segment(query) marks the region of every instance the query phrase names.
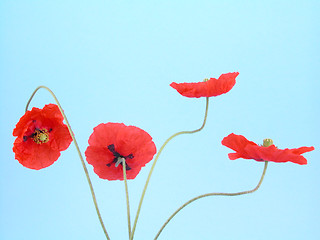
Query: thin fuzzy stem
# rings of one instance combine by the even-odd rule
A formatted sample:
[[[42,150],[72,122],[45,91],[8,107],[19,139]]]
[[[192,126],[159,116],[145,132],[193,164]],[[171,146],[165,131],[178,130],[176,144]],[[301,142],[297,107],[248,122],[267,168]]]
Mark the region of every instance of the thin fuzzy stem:
[[[126,164],[124,158],[122,161],[123,168],[123,172],[125,187],[126,198],[127,212],[128,225],[128,229],[129,239],[131,235],[131,225],[130,214],[130,210],[129,197],[127,181],[126,172]]]
[[[204,120],[202,126],[198,129],[191,131],[182,131],[174,134],[166,140],[159,150],[154,160],[152,165],[147,179],[141,196],[134,223],[130,240],[133,240],[134,235],[136,227],[140,212],[142,204],[148,185],[152,174],[158,159],[165,146],[175,137],[179,135],[186,134],[190,134],[195,133],[201,131],[204,127],[206,122],[208,110],[209,100],[208,96],[206,99],[206,107],[205,111]]]
[[[238,192],[234,193],[209,193],[197,196],[198,197],[193,198],[185,203],[174,212],[167,220],[163,225],[159,231],[154,239],[154,240],[158,239],[158,238],[162,231],[174,216],[185,207],[198,199],[210,196],[237,196],[252,193],[258,190],[258,189],[262,183],[263,180],[267,169],[268,161],[265,161],[265,163],[262,175],[259,182],[255,188],[251,190]]]
[[[50,92],[58,106],[60,111],[63,116],[69,131],[74,143],[81,161],[90,189],[93,200],[97,214],[105,235],[108,240],[110,240],[110,238],[104,225],[98,206],[94,191],[90,177],[86,166],[84,160],[80,151],[79,146],[77,142],[73,132],[65,114],[56,96],[55,95],[48,87],[44,86],[40,86],[35,89],[27,103],[25,110],[26,112],[32,99],[36,93],[39,89],[43,88]]]

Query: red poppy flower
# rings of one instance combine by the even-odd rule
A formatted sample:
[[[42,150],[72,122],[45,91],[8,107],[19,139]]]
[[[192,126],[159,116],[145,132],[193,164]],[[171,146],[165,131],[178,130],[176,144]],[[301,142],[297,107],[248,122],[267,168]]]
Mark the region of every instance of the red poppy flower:
[[[63,117],[57,105],[53,104],[48,104],[42,109],[33,107],[31,111],[27,111],[20,119],[13,131],[13,136],[17,136],[17,137],[14,143],[13,150],[15,153],[15,158],[25,167],[38,170],[52,165],[60,156],[60,151],[66,150],[72,142],[72,139],[67,127],[63,122]]]
[[[89,145],[85,152],[87,162],[94,167],[94,171],[101,179],[116,180],[123,180],[123,167],[119,167],[124,159],[126,164],[126,173],[127,179],[134,179],[145,164],[151,161],[156,151],[156,147],[150,135],[140,128],[133,126],[127,126],[122,123],[102,123],[95,127],[93,132],[89,138]]]
[[[177,83],[173,82],[169,85],[174,88],[182,95],[186,97],[192,98],[207,97],[217,96],[228,92],[232,89],[236,82],[235,79],[239,74],[238,72],[236,72],[232,73],[222,74],[218,79],[212,78],[208,80],[203,82],[193,83]]]
[[[291,162],[296,163],[302,165],[307,164],[307,160],[300,154],[314,150],[314,147],[303,147],[291,149],[279,149],[272,144],[272,145],[266,147],[264,146],[260,146],[253,142],[248,140],[242,135],[237,135],[232,133],[223,139],[222,142],[223,145],[232,149],[237,152],[228,154],[230,160],[234,160],[240,158],[249,159],[253,159],[257,161],[262,161],[285,162]]]

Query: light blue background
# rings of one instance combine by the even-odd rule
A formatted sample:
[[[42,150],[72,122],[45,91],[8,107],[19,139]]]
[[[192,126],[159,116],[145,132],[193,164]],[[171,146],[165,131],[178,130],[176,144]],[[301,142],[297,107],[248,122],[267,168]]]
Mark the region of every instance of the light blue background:
[[[83,153],[87,146],[87,140],[95,126],[102,122],[122,122],[142,128],[152,135],[158,148],[172,134],[181,130],[192,130],[201,126],[206,99],[190,99],[181,96],[168,85],[172,82],[197,82],[209,77],[218,77],[223,73],[240,71],[235,87],[228,94],[211,99],[207,126],[199,134],[179,136],[170,143],[160,158],[148,189],[134,239],[152,239],[161,226],[176,208],[194,196],[209,192],[232,192],[252,189],[258,183],[264,164],[251,160],[228,161],[227,155],[231,150],[221,145],[221,140],[231,132],[244,135],[251,140],[261,144],[263,138],[272,138],[279,148],[290,148],[315,145],[316,150],[304,155],[308,160],[308,165],[302,166],[291,163],[280,164],[270,163],[264,182],[256,193],[237,197],[212,197],[200,200],[189,206],[177,215],[163,232],[159,239],[177,239],[262,240],[279,239],[284,240],[319,239],[320,206],[319,102],[320,36],[319,1],[116,1],[12,1],[2,0],[0,6],[1,152],[0,240],[105,239],[97,218],[83,170],[73,143],[51,167],[38,171],[23,168],[14,158],[12,129],[24,113],[25,104],[37,85],[46,85],[56,93],[69,119]],[[112,239],[127,239],[126,213],[123,182],[109,182],[98,178],[88,165],[104,221]],[[145,179],[152,164],[148,164],[129,185],[132,214],[134,217]],[[44,90],[40,90],[30,106],[41,107],[54,99]]]

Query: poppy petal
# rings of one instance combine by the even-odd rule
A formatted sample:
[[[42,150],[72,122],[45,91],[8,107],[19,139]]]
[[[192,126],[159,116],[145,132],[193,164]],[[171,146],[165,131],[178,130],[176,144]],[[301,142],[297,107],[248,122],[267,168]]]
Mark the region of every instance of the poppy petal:
[[[258,145],[253,142],[248,140],[243,136],[241,135],[237,135],[232,133],[233,134],[230,134],[222,140],[222,145],[232,149],[233,150],[237,152],[228,154],[230,160],[234,160],[240,158],[251,159],[251,155],[245,149],[247,145],[251,145],[256,146]]]
[[[234,153],[229,153],[228,156],[232,160],[239,158],[249,159],[253,159],[257,161],[262,161],[285,162],[291,162],[296,163],[302,165],[307,164],[307,159],[300,154],[314,150],[314,147],[303,147],[291,149],[279,149],[273,145],[266,147],[258,145],[248,140],[243,136],[234,134],[232,133],[223,139],[222,142],[223,145],[230,148],[236,152]]]
[[[253,146],[247,146],[247,151],[252,153],[253,159],[259,160],[259,159],[267,161],[279,162],[291,162],[303,165],[307,164],[307,159],[300,154],[314,150],[314,147],[303,147],[296,149],[278,149],[273,145],[269,147]]]
[[[60,155],[60,151],[54,150],[48,145],[47,144],[43,144],[39,145],[32,141],[32,140],[27,142],[29,143],[24,142],[19,138],[17,138],[14,143],[13,151],[15,152],[15,157],[19,162],[19,163],[28,168],[38,170],[44,168],[45,168],[51,165],[58,159]]]
[[[194,98],[205,97],[211,97],[220,95],[228,92],[232,89],[236,82],[236,77],[240,74],[237,72],[232,73],[222,74],[218,79],[212,78],[205,82],[189,83],[177,83],[173,82],[169,85],[175,89],[182,95],[186,97]]]

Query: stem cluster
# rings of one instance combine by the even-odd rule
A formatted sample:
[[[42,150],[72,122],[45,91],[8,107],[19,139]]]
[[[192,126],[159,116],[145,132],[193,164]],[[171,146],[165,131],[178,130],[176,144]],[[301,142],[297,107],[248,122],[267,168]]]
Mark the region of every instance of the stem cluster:
[[[125,159],[122,159],[123,172],[125,188],[126,200],[127,211],[128,227],[128,232],[129,240],[133,240],[137,224],[145,194],[153,172],[160,155],[167,144],[174,138],[180,135],[185,134],[192,134],[201,131],[204,127],[206,123],[208,111],[209,102],[209,98],[207,96],[206,101],[206,105],[204,118],[201,128],[191,131],[184,131],[178,132],[169,137],[163,144],[160,148],[154,160],[142,192],[142,193],[132,229],[131,226],[130,211],[129,196],[126,173],[126,164]],[[77,142],[70,125],[64,112],[58,100],[55,95],[48,87],[44,86],[38,86],[33,93],[27,103],[25,111],[27,111],[30,103],[32,99],[38,90],[42,88],[47,90],[52,95],[60,110],[64,118],[69,131],[75,145],[83,167],[90,189],[95,208],[102,228],[105,235],[108,240],[110,239],[100,213],[94,191],[90,177],[85,163],[80,150]],[[174,212],[166,221],[162,226],[158,232],[154,239],[158,239],[159,236],[163,230],[173,217],[185,207],[195,201],[205,197],[214,196],[236,196],[251,193],[256,191],[261,185],[265,175],[268,163],[266,160],[264,167],[262,175],[256,187],[251,190],[232,193],[208,193],[200,195],[191,199],[185,203]]]

